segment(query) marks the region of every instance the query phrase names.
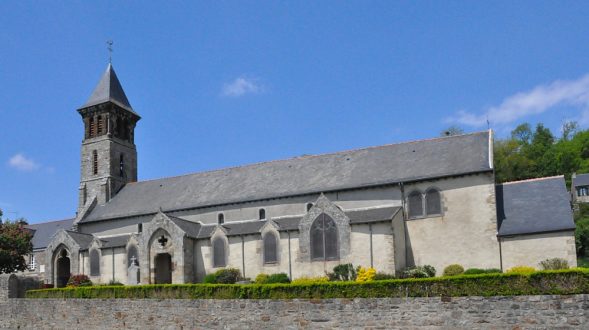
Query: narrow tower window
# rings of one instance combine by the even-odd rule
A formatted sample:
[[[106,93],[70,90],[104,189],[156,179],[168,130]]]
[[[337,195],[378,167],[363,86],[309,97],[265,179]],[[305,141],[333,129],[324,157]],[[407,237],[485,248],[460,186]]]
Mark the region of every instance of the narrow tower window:
[[[224,215],[223,213],[219,213],[218,216],[218,224],[223,224],[224,222]]]
[[[95,150],[93,150],[93,155],[92,172],[94,175],[98,174],[98,158],[97,151]]]
[[[261,220],[266,219],[266,214],[265,209],[261,208],[260,210],[259,208],[259,219]]]
[[[90,117],[89,122],[89,138],[91,138],[95,136],[95,122],[94,117]]]
[[[124,155],[122,152],[120,155],[119,169],[120,173],[120,177],[124,177]]]

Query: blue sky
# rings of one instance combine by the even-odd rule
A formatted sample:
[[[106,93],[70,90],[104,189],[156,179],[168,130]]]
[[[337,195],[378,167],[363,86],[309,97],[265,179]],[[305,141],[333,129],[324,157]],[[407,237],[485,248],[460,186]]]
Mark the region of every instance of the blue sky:
[[[578,120],[585,129],[589,124],[589,3],[585,1],[490,1],[212,1],[208,2],[86,1],[53,2],[1,1],[0,6],[0,144],[0,207],[8,218],[26,217],[31,223],[72,217],[75,213],[80,173],[79,157],[83,126],[76,109],[87,100],[108,63],[105,40],[114,39],[113,64],[134,110],[143,117],[136,130],[140,181],[250,163],[438,136],[443,129],[456,124],[468,132],[486,129],[486,118],[501,137],[521,122],[543,122],[557,134],[564,120]]]

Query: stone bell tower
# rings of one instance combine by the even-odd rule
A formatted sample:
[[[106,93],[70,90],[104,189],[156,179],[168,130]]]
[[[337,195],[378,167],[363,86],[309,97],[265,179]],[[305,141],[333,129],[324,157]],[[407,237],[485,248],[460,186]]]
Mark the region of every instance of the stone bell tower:
[[[140,117],[132,108],[115,73],[113,66],[110,63],[87,102],[77,110],[82,117],[84,125],[84,137],[81,148],[81,174],[78,209],[75,224],[82,219],[97,205],[106,204],[126,183],[137,181],[137,153],[134,141],[134,129]]]

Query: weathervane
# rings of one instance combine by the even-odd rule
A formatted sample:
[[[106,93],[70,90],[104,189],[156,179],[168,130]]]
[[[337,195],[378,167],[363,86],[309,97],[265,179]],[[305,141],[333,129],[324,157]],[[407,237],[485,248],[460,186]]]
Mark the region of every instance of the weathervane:
[[[109,52],[109,63],[113,64],[112,63],[112,57],[113,47],[112,49],[113,41],[111,40],[109,40],[105,43],[107,43],[107,48]]]

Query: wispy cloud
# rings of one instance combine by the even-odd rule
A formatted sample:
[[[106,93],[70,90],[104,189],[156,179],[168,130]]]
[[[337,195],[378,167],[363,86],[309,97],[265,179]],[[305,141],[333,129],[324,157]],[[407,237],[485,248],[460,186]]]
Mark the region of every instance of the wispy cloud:
[[[581,113],[578,119],[582,124],[589,124],[589,74],[588,74],[576,80],[558,80],[546,85],[539,85],[528,91],[518,93],[506,98],[497,106],[491,106],[484,110],[482,115],[463,110],[457,112],[456,115],[446,119],[446,122],[463,124],[463,125],[479,127],[486,124],[487,119],[494,125],[510,124],[522,118],[527,116],[540,114],[559,106],[571,106],[579,109]]]
[[[41,165],[36,162],[32,159],[27,157],[21,153],[17,153],[8,160],[8,165],[11,167],[16,169],[20,171],[27,172],[35,171],[41,168]]]
[[[224,84],[221,94],[227,97],[239,97],[248,94],[256,94],[260,93],[264,91],[264,86],[256,79],[244,77],[239,77],[228,83]]]

